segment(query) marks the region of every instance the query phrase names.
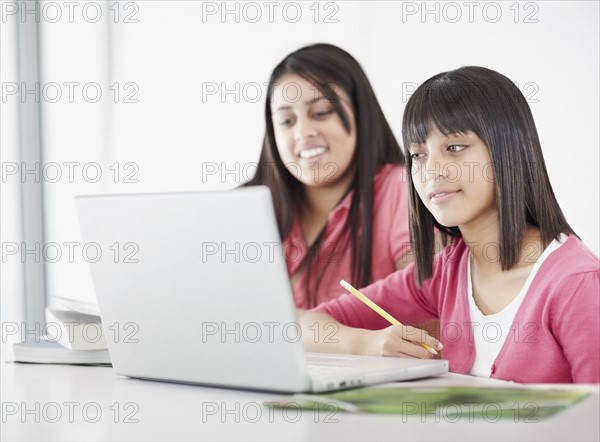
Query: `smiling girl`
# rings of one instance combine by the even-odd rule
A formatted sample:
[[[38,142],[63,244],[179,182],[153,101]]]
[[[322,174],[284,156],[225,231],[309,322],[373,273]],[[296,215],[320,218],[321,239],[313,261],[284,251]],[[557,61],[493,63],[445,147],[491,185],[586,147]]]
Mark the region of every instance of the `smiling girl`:
[[[361,287],[384,277],[407,264],[409,247],[407,175],[401,150],[385,118],[371,86],[361,66],[351,55],[339,48],[328,44],[318,44],[302,48],[290,54],[275,67],[270,78],[266,107],[266,131],[257,174],[247,185],[266,184],[271,190],[296,304],[300,308],[310,308],[339,295],[338,281],[344,277]]]
[[[525,99],[513,82],[497,72],[479,67],[464,67],[434,76],[419,87],[407,103],[403,123],[403,139],[410,169],[410,227],[415,263],[381,281],[364,288],[362,292],[407,326],[391,326],[352,295],[344,295],[303,315],[301,319],[307,350],[318,351],[430,358],[430,354],[417,343],[422,342],[443,351],[452,371],[521,382],[553,383],[570,382],[600,382],[600,262],[575,234],[567,222],[557,202],[550,184],[532,114]],[[313,342],[315,322],[324,328],[333,321],[340,321],[336,343]],[[441,343],[410,324],[439,317],[441,325]],[[453,242],[434,258],[434,228]]]

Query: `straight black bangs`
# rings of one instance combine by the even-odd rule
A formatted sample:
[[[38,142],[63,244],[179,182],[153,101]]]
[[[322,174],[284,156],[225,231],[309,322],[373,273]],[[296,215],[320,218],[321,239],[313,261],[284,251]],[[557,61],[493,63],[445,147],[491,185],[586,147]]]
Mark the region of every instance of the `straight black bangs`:
[[[474,133],[486,143],[484,116],[491,103],[490,89],[475,84],[471,82],[458,82],[446,77],[444,73],[433,78],[419,88],[411,97],[405,110],[403,122],[403,134],[405,150],[409,158],[408,150],[411,145],[424,143],[430,134],[437,131],[444,135]]]

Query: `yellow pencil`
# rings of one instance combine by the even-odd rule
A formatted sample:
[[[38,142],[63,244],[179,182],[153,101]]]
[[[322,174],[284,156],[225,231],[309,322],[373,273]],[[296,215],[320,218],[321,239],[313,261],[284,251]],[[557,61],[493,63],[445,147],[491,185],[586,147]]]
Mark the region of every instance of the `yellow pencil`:
[[[389,322],[394,325],[402,325],[399,321],[392,316],[371,300],[363,294],[356,289],[350,284],[344,280],[340,280],[340,285],[343,287],[353,295],[363,302],[369,307]],[[431,353],[437,356],[438,352],[436,350],[424,343],[418,343],[423,347]]]

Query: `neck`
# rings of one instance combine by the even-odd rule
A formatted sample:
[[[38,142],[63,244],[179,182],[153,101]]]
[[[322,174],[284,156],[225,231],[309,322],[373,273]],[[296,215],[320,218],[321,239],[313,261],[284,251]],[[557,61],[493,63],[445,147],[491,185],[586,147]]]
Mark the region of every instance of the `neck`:
[[[323,186],[316,187],[310,186],[305,186],[306,204],[307,212],[312,217],[322,217],[326,218],[332,210],[341,200],[348,191],[355,176],[355,170],[334,183]]]
[[[472,265],[482,274],[501,271],[500,248],[500,240],[498,219],[496,212],[487,219],[479,222],[476,227],[462,226],[460,228],[463,239],[471,251]],[[533,226],[528,225],[525,230],[522,241],[521,249],[514,267],[530,266],[532,262],[532,258],[538,259],[545,247],[541,240],[539,229]],[[524,261],[524,255],[528,258]]]
[[[461,234],[465,243],[469,247],[472,261],[472,265],[483,271],[494,271],[501,268],[499,250],[499,246],[500,242],[498,216],[497,212],[492,212],[486,219],[478,221],[476,226],[460,226]]]

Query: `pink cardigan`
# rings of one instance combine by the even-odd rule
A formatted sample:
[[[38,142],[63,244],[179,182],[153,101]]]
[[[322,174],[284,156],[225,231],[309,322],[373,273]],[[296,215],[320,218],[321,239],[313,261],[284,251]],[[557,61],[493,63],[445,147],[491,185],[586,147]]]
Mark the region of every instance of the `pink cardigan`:
[[[576,237],[572,235],[542,263],[515,317],[509,333],[499,354],[492,367],[491,377],[525,383],[600,383],[600,260]],[[467,267],[468,249],[462,239],[456,239],[434,260],[433,277],[425,282],[420,290],[414,283],[414,264],[361,290],[366,295],[400,321],[407,325],[415,325],[434,318],[440,318],[441,330],[440,339],[444,346],[442,356],[449,361],[451,372],[468,373],[473,365],[475,352],[467,295]],[[341,323],[354,327],[369,329],[380,329],[390,326],[387,322],[351,295],[346,294],[314,309],[329,314]]]

